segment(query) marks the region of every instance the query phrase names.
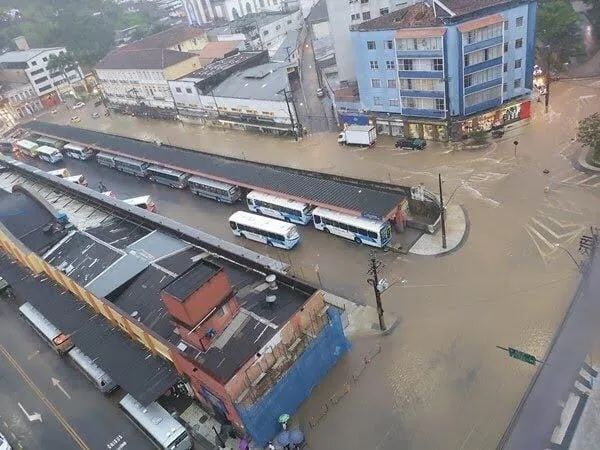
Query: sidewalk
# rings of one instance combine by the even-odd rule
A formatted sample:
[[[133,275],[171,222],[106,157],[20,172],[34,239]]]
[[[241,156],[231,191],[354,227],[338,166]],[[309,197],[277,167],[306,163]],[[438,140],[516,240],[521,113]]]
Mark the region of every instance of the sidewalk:
[[[468,235],[469,224],[467,216],[461,205],[451,205],[446,208],[446,240],[447,244],[446,248],[442,248],[442,236],[441,227],[433,234],[425,234],[410,248],[409,253],[425,256],[440,256],[451,252],[463,245]]]
[[[599,167],[592,165],[586,161],[586,157],[589,151],[589,149],[584,148],[580,151],[577,162],[583,169],[600,173],[600,167]]]

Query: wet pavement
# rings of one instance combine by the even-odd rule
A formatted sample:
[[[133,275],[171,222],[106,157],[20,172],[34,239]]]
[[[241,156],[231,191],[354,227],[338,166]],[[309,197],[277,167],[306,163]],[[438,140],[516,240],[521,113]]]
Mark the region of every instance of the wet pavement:
[[[488,449],[496,446],[534,372],[534,367],[509,358],[495,346],[512,346],[542,356],[572,297],[580,273],[557,243],[577,255],[577,241],[588,225],[600,223],[600,173],[583,174],[572,165],[581,149],[573,140],[577,120],[598,110],[598,80],[555,82],[549,113],[544,114],[541,104],[534,103],[535,115],[528,126],[514,129],[482,151],[455,151],[442,144],[430,143],[425,152],[397,152],[392,141],[382,136],[374,150],[339,148],[334,133],[316,133],[298,143],[285,139],[125,117],[91,120],[92,108],[79,112],[82,121],[79,126],[201,149],[220,154],[407,185],[423,184],[435,192],[438,173],[442,173],[447,202],[464,206],[470,222],[469,238],[461,249],[441,258],[377,253],[384,263],[383,276],[395,284],[382,295],[385,310],[400,318],[397,328],[387,337],[355,337],[353,350],[338,364],[299,411],[298,418],[306,430],[311,448],[392,449]],[[297,274],[313,281],[320,279],[324,286],[335,293],[373,305],[372,291],[365,280],[368,249],[303,228],[306,238],[298,249],[278,256],[291,264]],[[73,164],[90,164],[87,173],[93,184],[100,175],[109,188],[129,194],[141,188],[156,197],[160,212],[230,240],[234,239],[223,225],[226,215],[235,209],[154,185],[87,163],[69,162]],[[66,125],[69,112],[63,111],[46,118]],[[258,244],[239,242],[263,253],[274,252]],[[511,141],[519,139],[517,158]]]

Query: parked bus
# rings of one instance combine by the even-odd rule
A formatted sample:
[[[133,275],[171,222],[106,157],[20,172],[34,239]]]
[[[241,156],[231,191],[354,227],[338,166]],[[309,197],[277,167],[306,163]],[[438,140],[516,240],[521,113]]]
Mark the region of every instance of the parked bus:
[[[32,157],[36,157],[37,155],[38,144],[34,142],[28,140],[22,139],[15,143],[16,150],[25,155]]]
[[[359,244],[363,243],[367,245],[378,247],[383,247],[391,240],[391,225],[386,221],[381,221],[362,218],[340,213],[319,207],[313,210],[313,222],[316,229],[352,240]]]
[[[140,177],[146,177],[149,164],[145,162],[118,156],[114,156],[115,169]]]
[[[61,356],[67,353],[73,346],[70,337],[65,335],[51,323],[36,309],[30,303],[26,302],[19,309],[21,315],[41,338],[46,340],[53,349]]]
[[[87,187],[88,186],[88,182],[85,176],[81,174],[80,175],[68,176],[64,178],[66,182],[67,181],[77,184]]]
[[[251,191],[246,198],[248,207],[250,211],[273,217],[284,221],[305,225],[311,220],[312,215],[310,205],[306,203],[287,199],[264,193],[257,191]]]
[[[53,164],[59,162],[63,160],[63,156],[60,151],[53,147],[43,145],[37,148],[38,158],[45,161]]]
[[[8,138],[0,138],[0,153],[10,153],[14,151],[13,143],[12,139]]]
[[[239,199],[241,195],[241,191],[239,186],[229,184],[197,176],[193,176],[188,179],[188,184],[191,192],[197,195],[213,199],[220,202],[233,203]]]
[[[64,168],[60,169],[58,169],[46,172],[50,175],[56,176],[60,178],[65,178],[70,176],[70,173],[68,169]]]
[[[106,167],[114,168],[116,167],[115,162],[115,157],[109,154],[99,152],[96,156],[97,162],[101,165],[108,166]]]
[[[126,203],[130,205],[139,207],[146,210],[150,212],[156,212],[156,206],[150,195],[145,195],[147,196],[143,196],[122,200]]]
[[[243,211],[238,211],[230,216],[229,221],[233,234],[267,244],[267,245],[286,249],[291,249],[301,240],[296,225]]]
[[[148,166],[147,172],[149,179],[155,182],[163,184],[180,189],[182,189],[187,186],[190,175],[180,171],[170,169],[155,165]]]
[[[65,146],[65,142],[57,139],[42,136],[42,137],[37,138],[36,141],[40,146],[48,146],[53,147],[60,150],[61,149]]]
[[[94,155],[94,151],[86,147],[81,146],[70,143],[68,143],[62,149],[65,154],[70,157],[75,159],[86,160],[92,158]]]
[[[90,358],[86,355],[77,347],[74,347],[69,351],[68,356],[76,366],[94,385],[97,389],[104,393],[109,393],[115,390],[118,386],[115,381]]]
[[[166,450],[188,450],[192,449],[192,442],[187,430],[160,405],[154,402],[147,406],[142,405],[134,399],[131,395],[127,394],[119,403],[120,408],[139,430],[143,432],[156,448]]]

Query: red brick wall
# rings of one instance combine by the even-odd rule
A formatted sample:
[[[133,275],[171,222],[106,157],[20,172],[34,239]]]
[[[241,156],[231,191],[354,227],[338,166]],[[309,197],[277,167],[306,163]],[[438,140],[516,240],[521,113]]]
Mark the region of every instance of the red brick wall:
[[[224,386],[214,378],[203,371],[201,367],[196,365],[185,358],[178,352],[173,352],[173,362],[178,371],[188,377],[192,386],[197,394],[201,402],[205,404],[208,402],[201,394],[201,387],[203,386],[222,401],[225,406],[228,419],[239,428],[244,429],[243,424]]]

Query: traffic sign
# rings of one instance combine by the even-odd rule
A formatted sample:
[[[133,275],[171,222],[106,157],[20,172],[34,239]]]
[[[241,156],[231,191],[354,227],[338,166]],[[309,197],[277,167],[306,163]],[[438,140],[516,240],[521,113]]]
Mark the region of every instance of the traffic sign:
[[[516,349],[509,347],[508,348],[508,352],[510,357],[523,361],[532,365],[536,365],[537,360],[535,356]]]

